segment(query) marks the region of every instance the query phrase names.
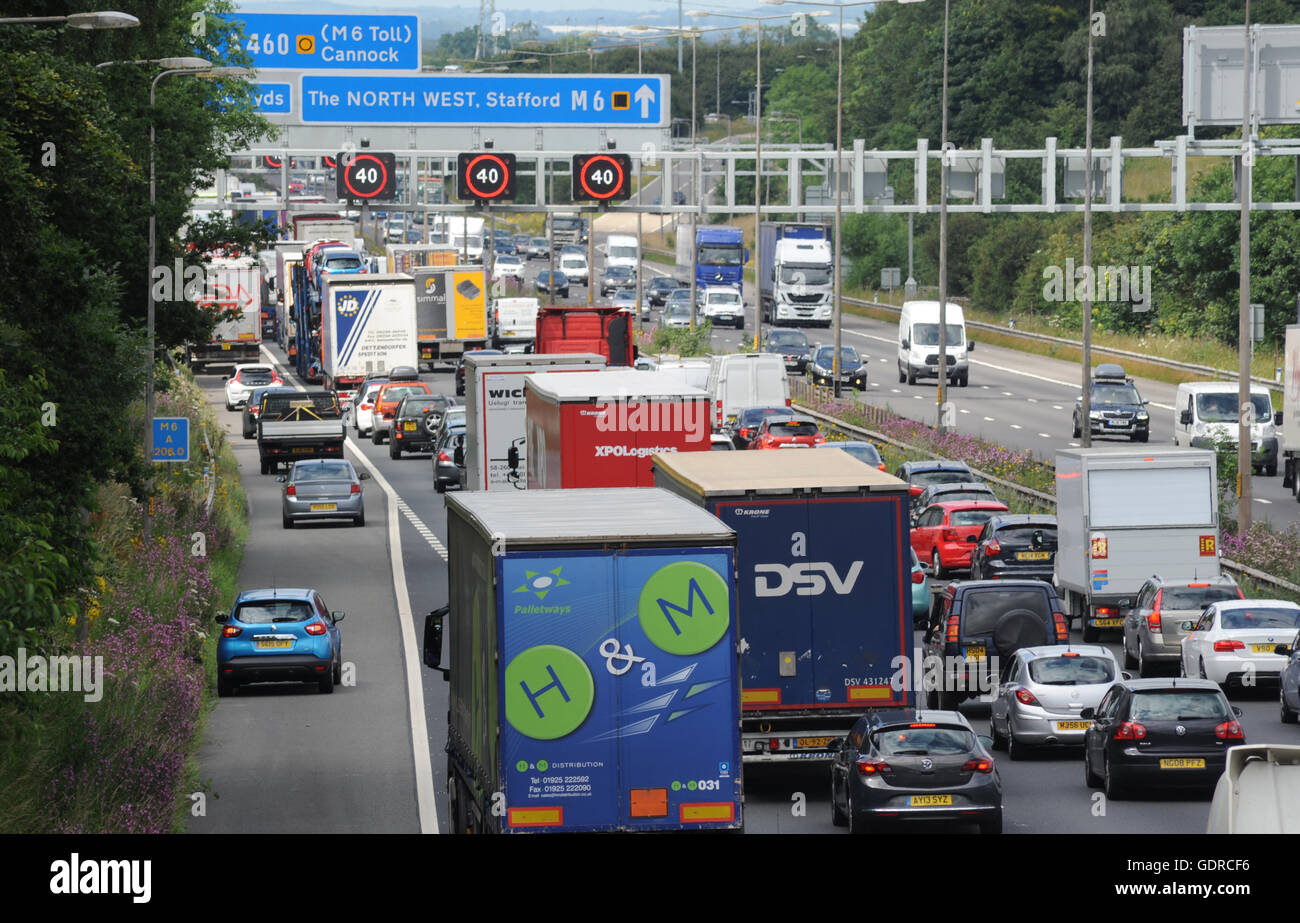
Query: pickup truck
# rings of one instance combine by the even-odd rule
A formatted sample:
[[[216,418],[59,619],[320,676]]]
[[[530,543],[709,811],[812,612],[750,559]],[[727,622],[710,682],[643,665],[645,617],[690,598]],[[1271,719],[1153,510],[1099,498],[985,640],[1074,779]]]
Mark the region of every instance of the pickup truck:
[[[258,418],[257,431],[258,450],[262,474],[272,473],[280,463],[309,458],[342,458],[345,430],[337,399],[333,392],[319,390],[293,393],[269,393],[263,396]]]

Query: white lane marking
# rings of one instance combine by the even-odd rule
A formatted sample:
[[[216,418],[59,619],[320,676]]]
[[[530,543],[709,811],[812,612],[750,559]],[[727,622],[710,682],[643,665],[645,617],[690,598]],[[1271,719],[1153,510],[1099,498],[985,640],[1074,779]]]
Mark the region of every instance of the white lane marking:
[[[1038,435],[1043,438],[1052,438],[1050,434],[1040,432]]]
[[[1253,498],[1255,502],[1272,505],[1272,501],[1264,498]]]
[[[425,706],[422,685],[421,661],[418,655],[415,631],[402,555],[399,510],[419,528],[423,525],[387,480],[363,454],[355,442],[349,437],[345,443],[362,465],[368,470],[377,486],[386,493],[388,504],[388,540],[393,581],[396,595],[403,647],[403,659],[407,684],[408,709],[417,787],[417,806],[421,833],[439,833]],[[446,554],[443,548],[438,554],[446,561]],[[435,546],[436,551],[442,546],[439,541]]]
[[[963,409],[959,409],[959,413],[965,414],[969,414],[971,411],[967,409],[961,408]]]
[[[1080,444],[1076,442],[1072,442],[1068,443],[1069,447],[1080,447]]]
[[[1053,409],[1059,411],[1064,409],[1065,408],[1061,405],[1057,405],[1053,404]]]
[[[989,417],[990,416],[986,416],[983,418],[985,422],[995,422],[995,418]]]
[[[1012,428],[1017,430],[1022,429],[1022,426],[1018,424],[1009,424],[1011,429]]]
[[[1003,396],[1013,396],[1012,392],[1004,391],[1002,393]]]
[[[891,392],[897,394],[897,393],[901,393],[901,389],[897,388],[891,388]]]
[[[913,397],[915,399],[923,399],[923,396],[919,394],[914,394]]]
[[[1039,401],[1036,398],[1030,397],[1026,399],[1029,401],[1027,402],[1036,403]]]

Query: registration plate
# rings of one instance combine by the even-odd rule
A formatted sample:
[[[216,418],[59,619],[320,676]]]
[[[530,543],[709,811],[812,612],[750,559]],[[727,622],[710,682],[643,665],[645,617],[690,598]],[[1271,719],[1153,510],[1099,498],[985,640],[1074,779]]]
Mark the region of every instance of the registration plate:
[[[292,641],[288,639],[279,639],[271,638],[269,639],[258,639],[256,645],[258,649],[287,649],[292,647]]]
[[[313,449],[309,447],[293,447],[293,454],[307,454],[312,453]]]
[[[229,343],[224,343],[224,342],[220,345],[222,345],[222,349],[227,351],[231,349],[231,344]]]
[[[1274,653],[1275,643],[1260,643],[1256,644],[1252,644],[1251,649],[1252,653],[1264,653],[1269,654]]]
[[[982,661],[986,659],[986,648],[982,645],[976,646],[967,646],[964,650],[964,659],[967,661]]]
[[[1123,620],[1119,618],[1104,618],[1093,620],[1093,626],[1097,628],[1112,628],[1119,627],[1123,624]]]
[[[310,511],[315,512],[334,511],[338,508],[336,503],[314,503],[310,505]]]
[[[1086,730],[1091,726],[1091,721],[1059,721],[1055,722],[1056,731],[1075,731]]]
[[[926,795],[915,795],[909,796],[909,806],[914,807],[952,806],[954,797],[950,794],[928,794]]]
[[[1128,421],[1120,419],[1112,419],[1106,421],[1106,426],[1116,427],[1129,426]]]
[[[1050,559],[1050,552],[1042,551],[1031,551],[1027,552],[1016,552],[1016,559],[1022,561],[1041,561]]]
[[[1169,758],[1160,760],[1160,769],[1206,769],[1206,761],[1202,758]]]
[[[804,737],[796,739],[796,747],[802,749],[824,749],[829,745],[833,738],[826,735],[826,737]]]
[[[415,431],[417,428],[417,423],[413,421],[408,421],[403,423],[403,429],[406,431]]]

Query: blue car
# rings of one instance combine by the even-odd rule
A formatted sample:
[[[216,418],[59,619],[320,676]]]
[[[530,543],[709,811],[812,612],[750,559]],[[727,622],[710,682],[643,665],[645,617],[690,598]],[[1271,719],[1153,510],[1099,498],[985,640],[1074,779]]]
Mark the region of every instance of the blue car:
[[[931,601],[931,594],[927,576],[913,548],[911,556],[912,606],[913,622],[915,627],[922,627],[927,623]]]
[[[331,693],[341,680],[341,637],[337,623],[346,616],[342,611],[330,611],[317,591],[309,589],[268,588],[241,592],[236,599],[231,612],[216,617],[222,628],[217,651],[218,695],[222,697],[233,695],[241,684],[289,681],[316,683],[321,693]]]

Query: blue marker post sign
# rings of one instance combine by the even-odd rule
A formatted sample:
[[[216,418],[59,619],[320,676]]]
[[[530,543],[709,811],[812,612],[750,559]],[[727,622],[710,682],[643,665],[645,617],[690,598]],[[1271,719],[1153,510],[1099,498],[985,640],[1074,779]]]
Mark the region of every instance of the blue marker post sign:
[[[153,418],[153,462],[177,462],[184,463],[190,461],[190,422],[188,418]]]
[[[244,47],[258,70],[279,69],[308,70],[379,70],[420,72],[420,29],[418,16],[405,14],[303,13],[262,13],[241,12],[225,16],[229,21],[243,25]]]
[[[305,124],[378,125],[531,125],[660,127],[668,125],[669,78],[664,75],[477,75],[453,74],[397,75],[360,75],[304,74],[301,78],[300,121]]]

